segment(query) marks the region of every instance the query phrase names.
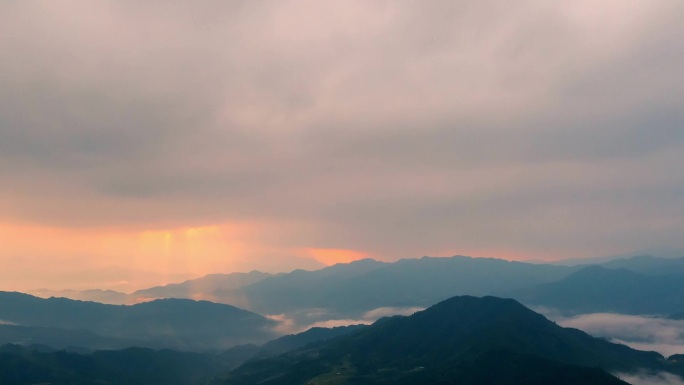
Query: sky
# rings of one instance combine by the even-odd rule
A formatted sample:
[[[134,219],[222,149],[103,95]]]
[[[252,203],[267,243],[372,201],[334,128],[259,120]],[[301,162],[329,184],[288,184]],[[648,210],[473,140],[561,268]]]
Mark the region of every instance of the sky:
[[[684,2],[676,0],[478,1],[304,1],[49,1],[7,0],[0,7],[0,290],[112,287],[123,291],[209,273],[258,270],[272,272],[307,269],[369,257],[385,261],[424,256],[472,255],[519,260],[552,260],[638,253],[656,249],[684,249],[684,197]]]

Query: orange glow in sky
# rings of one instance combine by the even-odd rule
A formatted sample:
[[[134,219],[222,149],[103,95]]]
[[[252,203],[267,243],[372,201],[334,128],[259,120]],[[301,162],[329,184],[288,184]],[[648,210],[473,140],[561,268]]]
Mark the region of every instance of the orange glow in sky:
[[[305,252],[318,261],[326,265],[331,265],[339,263],[347,263],[366,258],[370,258],[368,254],[359,251],[340,249],[309,248]]]
[[[126,291],[153,284],[159,284],[177,281],[181,277],[187,278],[211,273],[249,270],[243,255],[259,251],[257,246],[243,242],[242,237],[247,238],[252,229],[250,225],[225,224],[213,226],[187,227],[149,230],[131,230],[111,228],[74,229],[0,223],[0,290],[36,289],[46,287],[53,288],[75,288],[81,280],[86,287],[110,288]]]
[[[255,269],[269,272],[286,271],[296,268],[311,268],[377,257],[361,250],[329,248],[269,248],[261,244],[258,235],[264,228],[253,224],[222,224],[203,226],[151,229],[94,228],[84,229],[62,228],[35,225],[0,223],[0,290],[26,290],[42,288],[108,288],[123,291],[129,291],[148,286],[174,282],[211,273],[225,273]],[[519,261],[539,258],[539,256],[500,250],[443,250],[428,254],[435,256],[463,255],[500,258]]]

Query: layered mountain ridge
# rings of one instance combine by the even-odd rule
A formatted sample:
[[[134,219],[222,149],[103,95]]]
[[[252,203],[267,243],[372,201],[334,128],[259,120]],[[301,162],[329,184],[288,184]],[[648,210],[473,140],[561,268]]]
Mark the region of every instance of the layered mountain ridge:
[[[220,349],[243,343],[263,342],[278,335],[272,330],[276,323],[260,315],[229,305],[183,299],[162,299],[130,306],[112,305],[59,298],[43,299],[16,292],[0,292],[0,317],[8,334],[2,335],[5,339],[12,336],[11,332],[18,335],[25,331],[24,339],[30,339],[32,343],[46,343],[55,338],[64,330],[68,333],[81,335],[87,348],[119,348],[123,346],[140,346],[158,348],[171,348],[187,350]],[[45,334],[44,340],[36,340],[41,333]],[[22,342],[4,340],[5,343]],[[74,344],[80,339],[73,337]]]
[[[396,317],[380,320],[370,327],[280,356],[248,363],[237,369],[222,383],[226,385],[251,384],[275,385],[300,383],[319,384],[329,383],[344,384],[449,384],[453,383],[472,384],[496,378],[496,383],[506,384],[525,383],[559,383],[558,378],[574,379],[565,383],[604,384],[623,383],[605,371],[667,370],[681,374],[683,367],[668,362],[659,353],[643,352],[595,338],[579,330],[563,328],[510,299],[462,296],[449,299],[408,317]]]

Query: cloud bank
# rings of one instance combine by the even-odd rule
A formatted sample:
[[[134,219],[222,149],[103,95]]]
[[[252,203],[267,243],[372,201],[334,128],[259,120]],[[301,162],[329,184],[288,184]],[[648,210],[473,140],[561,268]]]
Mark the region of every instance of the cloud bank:
[[[339,315],[331,312],[325,309],[310,309],[288,314],[271,315],[267,317],[278,322],[275,331],[285,334],[294,334],[302,332],[314,327],[332,328],[333,327],[355,325],[363,324],[368,325],[373,323],[383,317],[393,316],[397,315],[408,316],[425,309],[421,307],[382,307],[365,312],[358,319],[346,318],[339,318]]]
[[[680,377],[676,375],[669,373],[663,372],[656,374],[628,374],[616,373],[615,375],[619,378],[633,385],[684,385],[684,380]]]
[[[254,227],[246,246],[230,255],[248,258],[288,258],[302,248],[349,249],[386,259],[434,254],[510,255],[544,257],[612,255],[650,247],[683,247],[684,209],[684,164],[684,53],[683,3],[661,0],[545,2],[469,1],[288,1],[128,2],[75,0],[63,2],[5,1],[0,11],[0,222],[67,228],[109,228],[156,229],[229,224]],[[0,248],[0,257],[16,255],[18,248]]]
[[[667,357],[674,354],[684,354],[684,320],[674,320],[661,318],[605,313],[594,313],[556,320],[561,326],[580,329],[594,336],[610,338],[613,342],[622,343],[636,349],[650,351],[656,351]]]

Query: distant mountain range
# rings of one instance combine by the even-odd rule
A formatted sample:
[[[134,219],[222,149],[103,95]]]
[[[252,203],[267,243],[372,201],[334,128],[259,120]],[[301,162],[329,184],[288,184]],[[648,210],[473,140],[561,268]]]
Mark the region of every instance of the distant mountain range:
[[[290,273],[273,275],[255,271],[248,273],[214,274],[180,283],[154,287],[128,294],[106,291],[65,292],[66,296],[104,302],[133,304],[154,299],[173,298],[200,299],[237,306],[262,314],[285,314],[301,326],[331,319],[367,319],[366,313],[379,308],[422,308],[455,295],[492,295],[515,298],[527,305],[555,308],[570,314],[593,312],[618,312],[630,314],[676,314],[684,311],[684,258],[672,259],[641,256],[613,260],[597,265],[562,266],[553,264],[514,262],[495,259],[456,256],[448,258],[433,258],[409,259],[386,263],[369,259],[336,265],[313,271],[296,270]],[[43,291],[39,295],[60,295]]]
[[[639,273],[649,275],[659,275],[684,274],[684,258],[659,258],[646,255],[637,256],[612,260],[600,265],[603,267],[611,269],[625,269]]]
[[[213,274],[197,279],[140,290],[130,294],[93,290],[81,292],[66,291],[54,292],[44,290],[33,292],[42,296],[57,295],[88,297],[91,301],[101,296],[104,302],[136,303],[145,300],[171,298],[203,299],[245,307],[263,313],[276,313],[301,309],[326,307],[337,310],[360,312],[388,306],[427,306],[436,301],[447,298],[455,293],[462,294],[482,295],[556,280],[566,276],[580,268],[573,267],[513,262],[489,258],[476,258],[456,256],[448,258],[424,257],[420,259],[409,259],[388,263],[367,259],[345,264],[339,264],[313,271],[298,270],[285,274],[272,275],[259,272],[224,274]]]
[[[20,293],[0,292],[0,319],[6,332],[0,338],[4,342],[24,342],[28,339],[32,343],[52,343],[61,347],[70,341],[82,343],[81,347],[92,348],[118,348],[123,344],[159,348],[171,348],[189,350],[220,349],[242,343],[263,342],[277,336],[273,329],[276,323],[260,315],[229,305],[183,299],[173,299],[157,300],[130,306],[110,305],[59,298],[43,299]],[[8,336],[15,336],[19,341],[7,341]]]
[[[136,291],[128,296],[129,300],[137,303],[143,301],[152,299],[175,298],[183,298],[201,300],[205,300],[213,302],[229,304],[244,308],[249,306],[249,301],[241,289],[242,288],[274,276],[274,275],[257,271],[246,273],[216,274],[210,274],[198,279],[188,280],[181,283],[164,285]]]
[[[249,309],[262,314],[326,314],[320,318],[310,317],[311,323],[326,318],[360,318],[365,312],[384,307],[424,307],[455,295],[493,295],[516,298],[528,305],[552,307],[571,313],[594,312],[618,312],[630,314],[671,314],[684,311],[684,258],[671,259],[640,256],[609,261],[601,265],[560,266],[549,264],[536,264],[493,259],[456,256],[448,258],[432,258],[410,259],[389,263],[367,260],[335,265],[316,271],[299,270],[274,276],[252,273],[248,276],[227,275],[223,289],[218,289],[223,276],[211,276],[183,283],[181,293],[173,286],[154,288],[154,294],[159,297],[176,295],[197,296],[196,288],[209,287],[208,294],[222,302],[230,302],[230,298]],[[205,283],[211,277],[212,285]]]
[[[206,300],[212,302],[229,304],[240,307],[247,307],[245,296],[241,293],[240,288],[260,281],[275,275],[256,271],[246,273],[210,274],[203,277],[184,281],[179,283],[175,283],[138,290],[129,294],[111,290],[103,290],[97,289],[80,291],[72,290],[58,290],[40,289],[31,291],[28,293],[42,298],[55,297],[63,297],[78,300],[98,302],[108,304],[126,304],[130,305],[157,299],[177,298],[184,299]]]
[[[429,258],[399,260],[394,263],[382,263],[371,260],[363,260],[347,264],[336,265],[316,271],[299,271],[267,279],[242,288],[250,302],[250,309],[262,313],[286,313],[309,308],[325,309],[352,317],[380,307],[424,307],[455,295],[484,295],[521,288],[531,285],[550,282],[567,276],[578,269],[570,267],[512,262],[495,259],[462,257],[458,256],[449,258]]]
[[[380,320],[370,327],[278,356],[250,362],[233,371],[225,380],[215,382],[227,385],[260,384],[264,385],[295,384],[483,384],[624,384],[619,380],[606,371],[634,372],[638,370],[667,371],[680,374],[684,372],[684,364],[673,360],[667,361],[657,353],[639,351],[592,337],[580,330],[563,328],[526,308],[514,300],[491,297],[478,298],[465,296],[449,299],[408,317],[396,317]]]

